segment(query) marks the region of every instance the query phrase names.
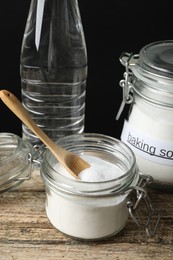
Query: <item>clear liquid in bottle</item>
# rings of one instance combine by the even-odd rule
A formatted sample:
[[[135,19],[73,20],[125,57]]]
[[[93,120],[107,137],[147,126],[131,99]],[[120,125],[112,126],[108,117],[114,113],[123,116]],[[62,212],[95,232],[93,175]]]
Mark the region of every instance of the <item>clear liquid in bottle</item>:
[[[78,4],[77,0],[32,0],[22,43],[20,72],[21,74],[21,85],[22,103],[29,112],[36,123],[51,139],[56,140],[62,136],[74,133],[81,133],[84,131],[85,113],[86,80],[87,78],[87,54],[85,40]],[[33,144],[39,143],[39,139],[23,124],[22,129],[23,138],[28,140]]]

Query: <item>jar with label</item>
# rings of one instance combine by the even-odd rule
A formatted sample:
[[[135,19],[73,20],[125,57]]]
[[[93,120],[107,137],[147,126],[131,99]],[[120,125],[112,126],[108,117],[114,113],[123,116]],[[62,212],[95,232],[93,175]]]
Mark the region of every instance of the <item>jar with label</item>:
[[[111,137],[99,134],[86,133],[84,134],[79,134],[63,137],[59,140],[59,144],[69,150],[76,153],[90,163],[91,168],[95,166],[96,171],[91,173],[90,178],[88,173],[88,178],[80,173],[79,179],[76,179],[67,172],[57,161],[57,160],[48,149],[44,154],[41,169],[41,173],[46,189],[46,204],[45,202],[47,216],[52,225],[61,232],[76,239],[85,240],[98,240],[110,237],[117,233],[124,228],[128,220],[129,214],[138,225],[144,228],[149,236],[153,236],[157,228],[159,221],[159,215],[152,207],[145,189],[145,185],[151,181],[151,177],[142,177],[139,173],[136,164],[135,156],[130,148],[122,142]],[[144,222],[138,218],[138,211],[141,204],[143,209],[146,207]],[[99,172],[100,176],[95,177]],[[33,158],[38,158],[35,154]]]
[[[120,81],[120,85],[123,89],[123,100],[119,111],[117,115],[117,120],[119,117],[125,104],[130,104],[130,108],[128,116],[124,123],[121,136],[121,140],[131,148],[135,154],[139,171],[143,174],[150,175],[153,179],[151,187],[167,191],[173,191],[173,41],[169,40],[165,41],[160,41],[151,43],[143,47],[138,54],[134,54],[125,52],[121,55],[120,60],[125,67],[124,79]]]

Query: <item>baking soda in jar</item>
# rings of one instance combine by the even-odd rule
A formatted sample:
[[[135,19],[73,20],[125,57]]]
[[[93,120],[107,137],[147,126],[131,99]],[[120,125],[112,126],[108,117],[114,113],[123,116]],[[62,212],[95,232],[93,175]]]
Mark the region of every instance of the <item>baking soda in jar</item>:
[[[97,193],[97,196],[102,195],[103,197],[94,199],[94,196],[84,198],[84,195],[68,200],[62,196],[53,191],[50,192],[47,197],[47,204],[46,209],[47,215],[50,220],[55,227],[60,230],[64,233],[68,234],[74,237],[79,237],[85,239],[94,239],[109,236],[114,230],[118,231],[122,229],[125,225],[127,221],[128,215],[128,211],[125,205],[126,201],[126,195],[117,196],[116,198],[113,197],[108,199],[106,195],[102,190],[103,183],[99,184],[99,181],[103,182],[112,179],[122,175],[123,171],[114,165],[96,157],[91,156],[83,156],[83,159],[92,164],[91,168],[84,171],[79,174],[80,181],[91,182],[98,182],[91,186],[95,186],[95,193]],[[67,171],[60,164],[56,164],[55,168],[58,172],[64,176],[71,177]],[[61,210],[61,214],[56,214],[55,209],[57,205]],[[90,193],[90,186],[84,191]],[[110,189],[110,184],[107,184],[105,188]],[[98,170],[95,170],[95,166],[96,166]],[[106,170],[106,166],[110,167]],[[108,170],[110,168],[111,170],[110,173]],[[94,162],[94,166],[92,165]]]
[[[44,159],[41,168],[41,173],[46,189],[46,202],[45,204],[47,217],[52,225],[59,231],[76,239],[85,240],[98,240],[110,237],[117,233],[124,228],[128,220],[129,212],[134,212],[133,205],[131,201],[131,192],[135,190],[138,194],[141,193],[141,197],[146,196],[143,186],[139,188],[141,181],[141,177],[138,172],[134,155],[130,148],[119,140],[100,134],[87,134],[83,134],[68,136],[59,139],[59,144],[67,149],[76,153],[90,163],[91,167],[83,171],[79,175],[79,179],[76,179],[67,172],[65,168],[61,165],[49,150],[44,154]],[[138,197],[133,197],[134,201],[138,204]],[[144,225],[141,227],[149,228]]]
[[[153,177],[153,182],[151,186],[155,188],[169,191],[173,191],[173,55],[173,41],[159,41],[147,45],[142,48],[138,56],[128,53],[123,53],[120,59],[122,64],[126,66],[125,79],[119,82],[124,89],[123,104],[130,103],[130,109],[128,117],[124,123],[121,136],[121,140],[127,144],[132,149],[135,154],[139,171]],[[118,118],[122,111],[122,106],[118,115]]]

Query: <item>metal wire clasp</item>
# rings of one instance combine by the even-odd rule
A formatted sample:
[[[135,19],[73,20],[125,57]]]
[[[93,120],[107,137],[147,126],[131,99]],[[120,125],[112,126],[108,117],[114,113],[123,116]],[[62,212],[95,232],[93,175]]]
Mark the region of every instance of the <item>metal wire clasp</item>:
[[[152,177],[148,176],[141,175],[141,182],[140,180],[139,186],[135,186],[133,187],[133,191],[135,191],[137,199],[133,201],[129,201],[128,200],[127,205],[130,215],[135,223],[139,226],[143,227],[147,233],[148,237],[153,237],[155,234],[157,229],[160,222],[160,214],[154,209],[153,208],[150,199],[146,190],[144,189],[147,184],[152,182]]]
[[[33,148],[31,152],[30,152],[28,156],[29,156],[29,160],[33,163],[35,163],[39,165],[43,164],[42,163],[42,158],[41,158],[46,149],[46,147],[43,143],[42,145],[37,145],[33,146]]]
[[[133,99],[132,93],[133,91],[132,86],[133,86],[131,82],[132,73],[129,67],[129,65],[132,60],[136,60],[137,57],[138,59],[138,55],[135,55],[132,53],[123,52],[120,57],[120,61],[123,66],[125,66],[125,73],[123,74],[124,78],[125,79],[120,80],[119,85],[122,87],[123,91],[123,99],[121,103],[120,107],[116,116],[116,120],[118,120],[123,111],[125,104],[129,104],[132,103]]]

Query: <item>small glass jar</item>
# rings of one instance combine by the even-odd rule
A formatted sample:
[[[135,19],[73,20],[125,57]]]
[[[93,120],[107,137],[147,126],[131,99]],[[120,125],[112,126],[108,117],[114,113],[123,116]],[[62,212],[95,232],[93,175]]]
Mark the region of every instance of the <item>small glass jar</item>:
[[[122,111],[125,104],[131,104],[128,116],[129,117],[125,120],[121,136],[121,140],[124,142],[134,151],[139,169],[140,172],[152,176],[153,180],[151,187],[167,191],[173,191],[173,55],[173,41],[158,41],[144,46],[140,51],[139,55],[135,55],[131,53],[123,53],[120,59],[121,63],[125,66],[126,70],[124,75],[124,79],[120,81],[120,86],[123,87],[123,101],[116,119],[118,119]]]
[[[29,179],[31,174],[32,166],[31,162],[28,160],[28,156],[31,151],[31,146],[28,142],[24,141],[19,137],[16,135],[9,133],[0,133],[0,193],[2,193],[10,190],[15,188],[25,180]]]
[[[112,180],[100,182],[86,182],[62,175],[57,169],[57,160],[52,153],[48,150],[44,153],[43,160],[41,167],[41,173],[46,191],[46,204],[45,202],[47,216],[52,225],[61,232],[76,239],[85,240],[98,240],[110,237],[119,232],[127,224],[129,213],[137,224],[145,228],[146,232],[150,236],[154,235],[159,221],[159,216],[157,213],[157,223],[154,229],[150,229],[150,225],[155,212],[150,204],[148,196],[145,190],[145,185],[152,180],[147,177],[143,178],[139,175],[134,154],[128,146],[119,140],[100,134],[84,133],[86,134],[78,134],[64,137],[58,140],[58,143],[70,151],[74,152],[81,156],[87,155],[97,157],[116,165],[123,173],[120,177],[116,177]],[[147,210],[147,219],[146,224],[140,222],[137,212],[140,200],[144,200]],[[135,195],[131,196],[134,191]]]

